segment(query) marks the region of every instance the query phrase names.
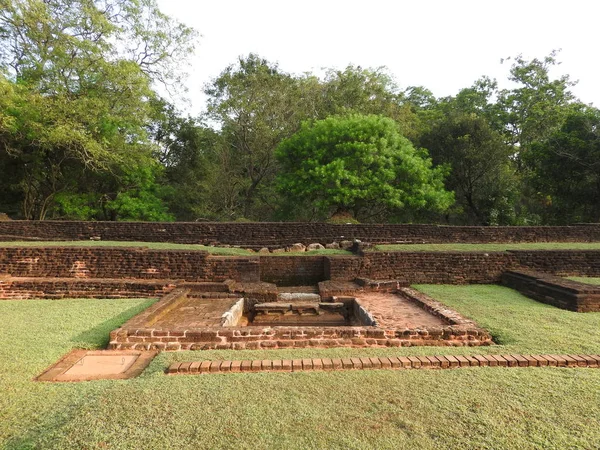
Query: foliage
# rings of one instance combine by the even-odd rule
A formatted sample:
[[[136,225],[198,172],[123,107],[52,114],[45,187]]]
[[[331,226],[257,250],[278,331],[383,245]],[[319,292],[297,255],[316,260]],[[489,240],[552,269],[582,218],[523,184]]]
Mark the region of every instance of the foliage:
[[[538,189],[539,196],[545,200],[547,221],[562,223],[566,221],[585,222],[600,222],[600,110],[593,108],[587,108],[581,111],[570,114],[561,129],[555,132],[547,140],[533,144],[527,160],[532,168],[534,186]]]
[[[291,202],[311,200],[324,216],[335,212],[351,212],[356,219],[363,219],[375,209],[425,209],[444,210],[452,203],[452,195],[443,190],[443,169],[432,168],[426,152],[415,150],[407,139],[400,135],[397,125],[393,120],[379,116],[350,115],[346,116],[335,116],[312,123],[304,123],[300,131],[290,138],[282,141],[277,150],[277,156],[282,166],[279,182],[280,191],[286,195]]]
[[[178,76],[173,60],[189,50],[195,36],[193,31],[161,14],[153,0],[87,0],[42,2],[38,0],[3,0],[0,12],[0,70],[0,83],[9,96],[10,107],[3,107],[2,132],[0,145],[6,152],[2,159],[14,161],[19,170],[18,181],[10,188],[21,197],[22,217],[44,219],[54,209],[56,198],[70,194],[73,179],[101,174],[109,175],[115,171],[128,172],[139,170],[139,161],[147,161],[153,150],[144,127],[153,111],[149,99],[155,96],[151,85],[153,81],[162,82],[176,81]]]
[[[458,213],[464,216],[466,222],[470,224],[488,225],[511,224],[514,215],[513,204],[516,199],[516,187],[510,160],[511,148],[504,143],[501,135],[493,130],[486,120],[474,114],[451,113],[442,117],[420,141],[423,146],[428,149],[435,164],[443,164],[451,167],[451,171],[445,182],[446,189],[455,192],[456,196]]]

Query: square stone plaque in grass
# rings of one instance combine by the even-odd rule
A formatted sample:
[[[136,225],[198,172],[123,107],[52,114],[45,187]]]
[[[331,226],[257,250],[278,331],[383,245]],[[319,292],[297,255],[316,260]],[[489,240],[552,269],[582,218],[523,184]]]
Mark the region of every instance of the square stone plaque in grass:
[[[156,355],[157,351],[143,351],[89,350],[75,349],[63,357],[59,361],[37,377],[35,381],[51,381],[55,382],[68,381],[83,381],[107,379],[127,379],[139,376]]]

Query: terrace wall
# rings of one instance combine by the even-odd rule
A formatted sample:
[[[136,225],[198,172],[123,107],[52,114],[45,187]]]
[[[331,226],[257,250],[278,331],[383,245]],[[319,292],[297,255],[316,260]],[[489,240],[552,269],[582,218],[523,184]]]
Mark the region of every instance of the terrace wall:
[[[600,311],[600,286],[595,286],[566,279],[546,274],[527,271],[510,271],[502,274],[502,282],[507,286],[517,290],[523,294],[538,301],[549,304],[560,308],[578,312],[596,312]]]
[[[458,242],[469,243],[512,242],[583,242],[600,241],[600,224],[588,224],[554,227],[504,227],[379,224],[338,225],[322,223],[228,223],[216,222],[212,223],[180,222],[171,223],[139,222],[28,221],[0,221],[0,240],[88,240],[95,237],[104,240],[188,243],[234,245],[249,247],[280,247],[299,242],[306,244],[317,242],[324,244],[336,241],[357,239],[374,243],[447,243]]]
[[[201,251],[163,250],[153,250],[142,248],[39,247],[8,247],[0,249],[0,272],[15,277],[121,279],[158,279],[181,280],[198,282],[213,281],[219,282],[229,279],[244,281],[260,281],[259,257],[216,257]]]
[[[326,257],[325,274],[328,280],[349,281],[359,278],[378,280],[394,279],[406,284],[418,284],[422,283],[443,284],[497,283],[501,281],[502,273],[512,269],[525,268],[562,276],[600,276],[600,250],[554,250],[548,251],[467,252],[366,252],[363,257]]]

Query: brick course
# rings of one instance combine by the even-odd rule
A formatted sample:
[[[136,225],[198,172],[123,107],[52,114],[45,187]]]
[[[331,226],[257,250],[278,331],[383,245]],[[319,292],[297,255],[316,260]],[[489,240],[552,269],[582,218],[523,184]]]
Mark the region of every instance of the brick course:
[[[168,242],[236,245],[254,247],[267,246],[272,248],[291,245],[298,242],[306,244],[317,242],[324,244],[335,241],[359,239],[363,241],[377,243],[437,243],[460,242],[482,243],[495,242],[583,242],[600,241],[600,224],[589,224],[554,227],[547,226],[501,227],[394,224],[376,224],[338,225],[323,223],[264,222],[258,223],[231,223],[215,222],[211,223],[181,222],[170,223],[148,222],[93,222],[71,221],[0,221],[0,240],[88,240],[95,237],[104,240]]]
[[[316,358],[297,360],[297,365],[285,360],[265,360],[247,361],[246,366],[240,361],[227,361],[177,362],[170,365],[166,372],[168,375],[182,374],[230,373],[229,365],[234,366],[240,369],[231,372],[255,372],[262,371],[295,372],[331,370],[404,369],[444,369],[474,367],[541,367],[600,368],[600,355],[574,355],[514,355],[432,356],[347,358],[340,361],[336,360]]]

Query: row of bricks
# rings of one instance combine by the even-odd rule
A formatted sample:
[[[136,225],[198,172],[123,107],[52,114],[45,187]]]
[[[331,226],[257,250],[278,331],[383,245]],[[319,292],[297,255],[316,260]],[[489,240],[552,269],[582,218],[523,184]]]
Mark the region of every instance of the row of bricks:
[[[288,372],[318,370],[372,369],[430,368],[487,367],[539,367],[543,366],[566,367],[600,367],[600,355],[523,355],[513,354],[509,355],[439,356],[371,357],[331,359],[327,358],[319,359],[270,360],[202,361],[173,363],[167,370],[167,374],[181,374],[239,372],[281,371]]]

